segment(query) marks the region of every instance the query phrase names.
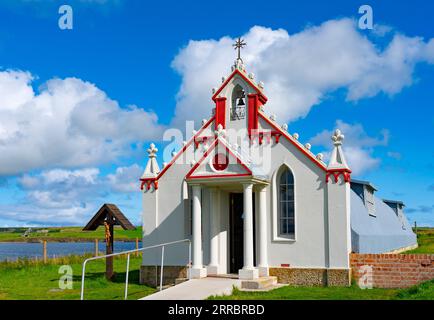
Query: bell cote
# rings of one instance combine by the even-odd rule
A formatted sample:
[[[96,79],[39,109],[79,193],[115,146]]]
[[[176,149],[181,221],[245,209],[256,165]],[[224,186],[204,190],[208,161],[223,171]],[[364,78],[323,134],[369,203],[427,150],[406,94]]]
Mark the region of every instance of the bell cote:
[[[267,99],[263,92],[263,82],[255,83],[255,74],[247,72],[241,58],[238,58],[232,67],[231,73],[227,78],[223,76],[221,86],[217,89],[213,89],[213,94],[212,99],[215,104],[215,115],[216,119],[215,124],[216,129],[220,124],[224,128],[237,129],[248,129],[249,133],[253,130],[258,128],[258,111],[260,107],[266,103]]]

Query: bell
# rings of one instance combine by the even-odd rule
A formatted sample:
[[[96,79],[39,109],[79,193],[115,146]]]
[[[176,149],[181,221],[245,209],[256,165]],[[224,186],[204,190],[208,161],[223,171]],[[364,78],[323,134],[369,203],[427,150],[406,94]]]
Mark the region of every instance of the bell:
[[[244,106],[245,104],[243,98],[241,97],[240,99],[239,97],[238,104],[236,105],[240,106]]]

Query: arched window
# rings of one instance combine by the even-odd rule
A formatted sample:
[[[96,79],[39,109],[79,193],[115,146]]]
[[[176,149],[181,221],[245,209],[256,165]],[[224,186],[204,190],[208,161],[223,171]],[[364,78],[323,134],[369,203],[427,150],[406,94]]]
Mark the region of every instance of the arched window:
[[[294,194],[294,178],[292,172],[286,167],[281,173],[279,178],[277,182],[279,186],[278,190],[278,202],[279,224],[279,231],[280,235],[287,237],[293,237],[295,233],[295,217]]]

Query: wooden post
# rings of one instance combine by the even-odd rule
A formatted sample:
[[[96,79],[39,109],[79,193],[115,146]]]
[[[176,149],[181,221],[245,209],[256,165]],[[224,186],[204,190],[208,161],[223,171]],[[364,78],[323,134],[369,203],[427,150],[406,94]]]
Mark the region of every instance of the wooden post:
[[[95,239],[95,256],[98,256],[99,254],[99,248],[98,239]]]
[[[140,249],[139,248],[139,239],[140,238],[136,237],[136,250]],[[137,250],[136,252],[136,257],[140,256],[139,255],[139,253]]]
[[[43,240],[43,262],[46,263],[47,263],[47,241],[45,240]]]
[[[111,224],[110,223],[109,228],[110,237],[108,243],[106,240],[106,254],[110,254],[113,253],[113,247],[114,249],[113,242],[113,238],[114,234],[113,231],[114,231],[113,224]],[[109,280],[111,280],[113,276],[113,257],[109,257],[107,258],[106,259],[106,278]]]

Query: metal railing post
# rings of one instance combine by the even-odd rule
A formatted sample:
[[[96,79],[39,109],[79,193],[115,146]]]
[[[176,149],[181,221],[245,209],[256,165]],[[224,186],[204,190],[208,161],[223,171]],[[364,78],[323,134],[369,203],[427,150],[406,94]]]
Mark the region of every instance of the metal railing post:
[[[125,292],[124,300],[127,300],[128,292],[128,286],[129,270],[130,258],[130,254],[128,254],[127,257],[126,275]]]
[[[160,291],[162,291],[163,283],[163,276],[164,260],[164,251],[165,247],[163,244],[162,249],[161,263],[160,274]]]
[[[86,259],[83,264],[82,271],[82,275],[81,292],[81,300],[84,300],[84,283],[85,273],[85,269],[87,261]]]
[[[81,290],[80,299],[84,300],[85,273],[87,261],[89,261],[122,255],[127,255],[126,279],[124,299],[127,299],[128,293],[129,270],[130,258],[130,254],[132,253],[154,249],[161,247],[162,249],[161,265],[160,280],[160,291],[162,290],[163,284],[164,259],[165,251],[165,246],[178,244],[186,242],[190,243],[189,244],[189,266],[188,264],[189,272],[189,279],[191,279],[190,275],[191,273],[191,239],[186,239],[182,240],[174,241],[146,247],[144,247],[139,249],[131,250],[99,256],[92,257],[84,260],[82,269],[81,286]]]

